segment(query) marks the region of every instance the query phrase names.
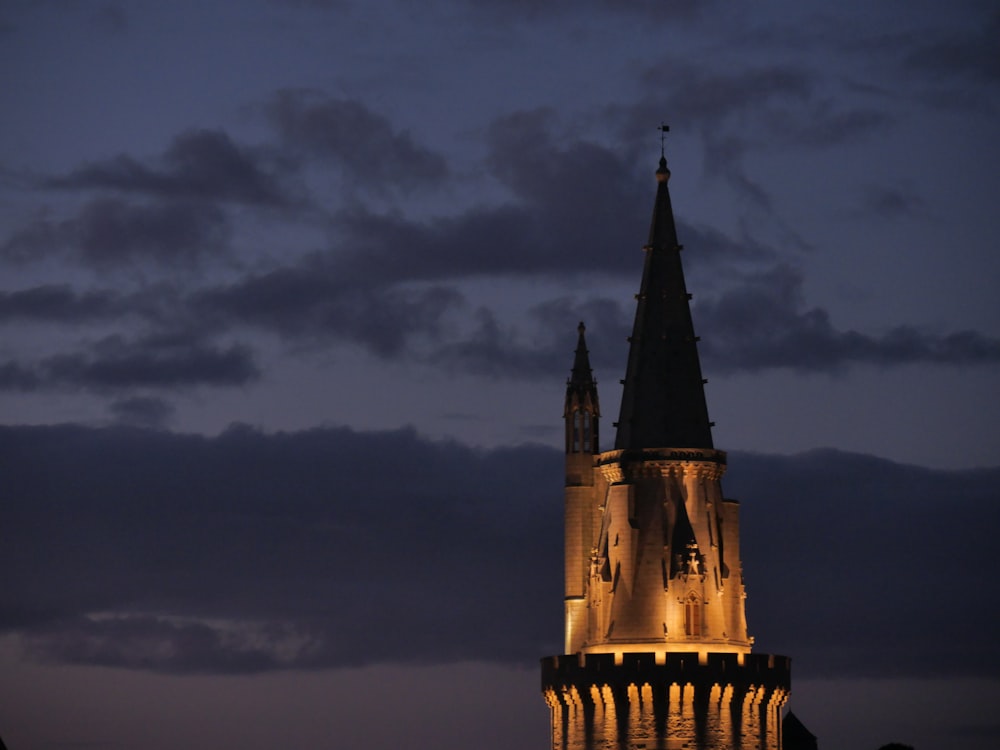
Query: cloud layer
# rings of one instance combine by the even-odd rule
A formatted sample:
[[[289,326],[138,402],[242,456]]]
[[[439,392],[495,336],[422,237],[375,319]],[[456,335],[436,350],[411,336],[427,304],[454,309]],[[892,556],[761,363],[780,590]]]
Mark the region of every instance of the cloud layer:
[[[0,387],[17,390],[97,390],[119,386],[123,399],[143,395],[134,390],[243,385],[257,378],[268,366],[258,355],[260,334],[276,335],[293,347],[355,345],[383,360],[418,363],[457,372],[518,379],[550,378],[562,368],[563,336],[583,316],[617,342],[626,336],[631,310],[607,296],[560,293],[525,304],[519,316],[469,297],[468,286],[491,278],[518,296],[527,285],[637,278],[639,257],[625,257],[622,249],[642,244],[633,228],[646,225],[649,188],[623,151],[582,138],[557,140],[558,118],[546,109],[516,112],[495,119],[486,136],[488,173],[507,198],[498,202],[477,201],[450,214],[417,215],[355,201],[316,217],[316,200],[302,193],[307,155],[358,187],[440,190],[455,180],[445,159],[358,101],[324,97],[314,92],[282,91],[262,108],[276,135],[272,144],[245,146],[221,130],[181,132],[157,160],[120,156],[41,181],[43,189],[85,194],[77,214],[66,219],[38,218],[8,236],[2,254],[19,267],[57,258],[127,278],[163,279],[113,290],[85,283],[41,284],[0,292],[0,321],[66,326],[94,321],[108,327],[92,345],[31,361],[9,354]],[[994,365],[1000,361],[1000,339],[975,329],[936,332],[903,322],[874,333],[839,328],[829,310],[806,304],[803,273],[784,251],[744,230],[738,237],[679,218],[689,275],[700,285],[695,312],[708,371],[733,373],[785,368],[803,372],[841,372],[858,364]],[[688,104],[693,123],[726,123],[750,105],[733,90],[796,98],[807,97],[810,84],[802,75],[783,70],[760,70],[732,80],[709,80],[697,89],[700,105]],[[235,247],[234,203],[283,211],[260,219],[288,229],[282,242],[296,241],[302,227],[318,225],[327,237],[323,248],[258,257]],[[156,367],[157,376],[141,374],[144,363]],[[869,186],[869,196],[895,194]],[[198,268],[216,268],[214,273],[191,275]],[[727,170],[740,163],[729,154]],[[711,175],[711,145],[705,165]]]
[[[237,426],[214,439],[127,428],[63,427],[0,429],[0,450],[8,460],[3,561],[3,631],[20,633],[35,659],[175,672],[232,672],[344,666],[378,662],[450,662],[475,659],[527,664],[561,647],[561,452],[538,446],[481,452],[453,442],[430,442],[409,430],[365,434],[339,428],[270,435]],[[997,522],[997,470],[952,472],[918,469],[870,457],[826,451],[786,457],[733,454],[727,492],[742,501],[743,544],[752,630],[762,648],[794,655],[801,676],[991,675],[1000,664],[990,633],[1000,611],[982,589],[990,554],[988,535]],[[963,619],[946,607],[928,607],[936,592],[963,603]]]

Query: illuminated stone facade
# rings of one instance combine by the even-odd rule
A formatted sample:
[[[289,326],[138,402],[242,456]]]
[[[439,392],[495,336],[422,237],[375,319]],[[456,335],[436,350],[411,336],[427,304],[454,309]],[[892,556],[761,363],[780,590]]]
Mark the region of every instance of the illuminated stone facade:
[[[752,654],[745,613],[745,594],[739,546],[739,504],[723,496],[721,482],[727,456],[713,446],[698,355],[667,184],[670,174],[661,158],[656,199],[636,313],[614,450],[599,452],[599,404],[581,322],[575,359],[566,394],[565,571],[565,654],[542,661],[542,689],[552,716],[552,750],[659,748],[705,750],[736,748],[781,749],[781,710],[789,694],[790,664],[786,657]]]

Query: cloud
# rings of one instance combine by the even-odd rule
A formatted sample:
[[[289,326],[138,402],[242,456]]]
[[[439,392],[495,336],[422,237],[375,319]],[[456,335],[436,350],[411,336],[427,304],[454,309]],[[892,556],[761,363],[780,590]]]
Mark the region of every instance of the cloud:
[[[248,383],[260,374],[246,346],[153,349],[140,341],[135,352],[109,351],[114,343],[135,339],[127,320],[147,324],[146,343],[184,328],[241,335],[249,330],[276,334],[293,346],[357,345],[384,360],[417,362],[452,371],[519,379],[546,377],[563,368],[564,345],[554,332],[572,330],[581,318],[616,342],[625,337],[631,313],[606,300],[559,294],[512,314],[470,297],[464,283],[493,278],[498,285],[541,281],[565,284],[575,278],[635,278],[641,267],[640,252],[651,208],[652,166],[643,177],[626,154],[591,141],[560,136],[554,112],[535,108],[496,118],[487,132],[489,173],[507,197],[499,203],[471,205],[450,215],[419,217],[352,204],[331,215],[328,247],[222,281],[206,275],[198,287],[152,287],[127,295],[53,285],[0,294],[0,320],[31,320],[56,324],[97,320],[117,326],[101,351],[68,353],[36,363],[8,361],[2,381],[7,389],[144,387],[164,388]],[[696,301],[706,363],[721,372],[785,367],[804,371],[832,371],[859,363],[890,365],[920,362],[969,364],[996,361],[997,342],[972,330],[937,336],[902,325],[883,335],[837,330],[823,309],[805,307],[799,275],[784,265],[754,274],[751,269],[776,260],[776,252],[744,229],[739,237],[678,219],[689,275],[707,297]],[[226,214],[215,202],[159,196],[143,204],[105,195],[86,203],[76,217],[58,223],[42,217],[7,241],[5,253],[15,259],[70,251],[98,270],[146,260],[168,269],[203,266],[205,259],[230,252],[231,228]],[[274,117],[283,116],[289,139],[300,128],[304,146],[341,160],[360,147],[336,129],[328,143],[321,136],[338,117],[379,118],[356,103],[286,92],[273,99]],[[725,77],[702,74],[706,83],[740,95],[700,92],[700,118],[728,122],[757,95],[765,99],[809,99],[810,78],[778,66]],[[223,153],[242,153],[224,135],[179,136],[165,161],[175,166],[158,172],[124,157],[134,176],[114,182],[106,165],[87,172],[97,185],[162,185],[199,182],[194,174],[225,175],[231,170],[186,161],[224,139]],[[419,149],[380,120],[375,139],[400,158],[421,161]],[[719,134],[714,147],[728,150],[724,169],[732,169],[750,144]],[[899,195],[884,192],[869,196],[883,213],[899,206]],[[710,146],[706,159],[710,172],[714,162]]]
[[[663,117],[663,113],[681,113],[682,118],[671,123],[676,130],[698,133],[703,143],[705,174],[726,181],[737,193],[768,212],[773,211],[771,196],[744,165],[747,155],[775,150],[827,148],[852,143],[890,126],[895,120],[886,110],[856,103],[840,91],[837,83],[804,61],[760,63],[737,70],[706,64],[695,64],[668,54],[642,72],[639,79],[645,94],[636,104],[609,108],[610,115],[621,123],[625,139],[647,141],[649,124]]]
[[[250,349],[240,343],[221,348],[186,335],[158,333],[132,339],[115,334],[99,340],[87,350],[50,356],[33,365],[9,362],[0,367],[0,387],[9,390],[74,390],[81,389],[98,392],[143,387],[174,389],[203,385],[218,386],[244,385],[257,379],[260,374]]]
[[[85,164],[66,175],[45,179],[41,185],[53,189],[82,190],[111,190],[165,199],[232,202],[263,206],[286,207],[296,202],[285,190],[281,183],[282,171],[264,152],[237,144],[223,131],[202,129],[184,132],[177,136],[159,160],[149,165],[124,154],[104,161]]]
[[[622,253],[642,246],[645,236],[634,228],[648,225],[652,202],[650,191],[655,165],[651,163],[646,183],[636,176],[633,165],[611,149],[581,140],[556,143],[549,112],[541,110],[517,113],[497,120],[490,129],[488,162],[492,173],[511,196],[505,203],[473,206],[458,214],[417,220],[394,213],[377,213],[359,206],[338,213],[334,229],[347,252],[337,261],[341,270],[354,278],[377,278],[383,281],[469,278],[494,274],[522,277],[531,275],[562,276],[605,270],[623,272]]]
[[[5,589],[2,629],[19,632],[35,658],[172,672],[239,672],[289,668],[307,669],[384,662],[446,662],[474,659],[527,663],[560,649],[562,452],[538,446],[481,451],[453,442],[428,441],[409,429],[367,434],[334,428],[270,435],[239,427],[212,438],[121,428],[92,429],[68,426],[0,428],[0,451],[6,458],[5,530],[11,542],[0,548],[0,579]],[[992,675],[1000,665],[989,627],[968,629],[966,622],[992,623],[998,614],[994,599],[982,595],[990,560],[989,534],[998,521],[1000,470],[935,471],[829,451],[789,457],[731,454],[726,488],[742,501],[743,552],[749,596],[751,630],[766,649],[794,656],[799,675]],[[961,619],[948,606],[927,607],[938,589],[964,604]]]
[[[162,428],[167,425],[174,411],[173,406],[168,402],[160,398],[144,396],[135,396],[114,401],[109,405],[109,409],[118,424],[152,428]]]
[[[624,354],[613,342],[624,342],[629,323],[625,312],[616,301],[597,297],[582,299],[564,297],[543,302],[527,310],[526,330],[518,330],[516,326],[502,324],[490,310],[481,307],[475,314],[476,327],[462,339],[442,343],[425,356],[425,361],[448,370],[466,372],[498,379],[546,380],[565,370],[571,356],[566,344],[572,341],[573,332],[580,321],[589,321],[590,336],[595,340],[607,342],[593,358],[593,365],[617,369]]]
[[[594,10],[604,11],[610,14],[622,14],[657,21],[677,20],[682,21],[694,19],[703,13],[709,3],[705,1],[691,0],[672,0],[668,3],[657,0],[636,0],[626,3],[614,2],[614,0],[585,0],[574,2],[567,0],[551,0],[545,3],[536,3],[529,0],[482,0],[468,4],[478,11],[502,16],[534,20],[546,17],[558,16],[565,13],[579,13]]]
[[[204,290],[193,295],[190,302],[199,315],[222,325],[258,327],[303,342],[345,341],[358,344],[383,357],[399,356],[409,352],[412,337],[438,337],[445,313],[464,302],[462,296],[452,289],[439,286],[423,289],[411,289],[378,284],[378,279],[371,280],[368,286],[352,283],[354,277],[339,275],[337,268],[313,257],[299,266],[281,268],[262,274],[248,276],[233,284]]]
[[[68,284],[48,284],[12,292],[0,292],[0,322],[25,321],[40,321],[69,323],[112,318],[124,313],[129,307],[118,293],[107,290],[77,292]]]
[[[521,447],[485,453],[452,443],[430,443],[407,431],[365,435],[339,429],[269,436],[238,428],[213,439],[120,429],[91,430],[70,428],[0,429],[5,456],[18,460],[26,451],[54,449],[68,470],[45,480],[40,463],[26,464],[9,490],[26,504],[16,512],[28,525],[10,531],[20,543],[0,553],[18,574],[3,626],[28,628],[38,636],[33,646],[52,657],[128,664],[122,650],[162,654],[153,667],[177,672],[193,668],[171,644],[183,638],[207,638],[231,626],[253,632],[269,628],[322,641],[291,660],[295,666],[321,666],[391,660],[420,662],[473,658],[482,651],[502,660],[533,661],[540,632],[533,617],[550,600],[552,648],[558,640],[558,576],[538,577],[529,561],[543,559],[552,570],[561,557],[536,529],[558,535],[557,503],[547,509],[539,502],[559,489],[558,451]],[[25,513],[47,521],[41,529]],[[457,591],[481,592],[455,598]]]
[[[641,81],[647,89],[666,92],[672,109],[684,113],[685,117],[680,127],[689,127],[688,123],[704,128],[718,125],[746,112],[759,111],[776,101],[807,101],[815,89],[815,80],[805,69],[788,65],[757,66],[736,72],[715,72],[710,67],[694,65],[669,57],[643,71]]]
[[[870,184],[864,187],[861,195],[862,209],[884,219],[897,219],[923,217],[927,215],[928,209],[926,201],[914,190],[908,186],[904,188]]]
[[[75,217],[59,221],[41,217],[15,231],[0,247],[0,255],[16,263],[40,262],[53,257],[70,257],[89,267],[103,271],[150,261],[162,268],[192,268],[205,259],[222,255],[228,251],[230,234],[229,220],[223,210],[211,203],[168,200],[149,203],[135,203],[116,198],[101,197],[83,204]]]
[[[37,389],[40,385],[41,378],[37,372],[16,362],[2,362],[0,366],[0,390],[17,391],[29,391]]]
[[[707,334],[701,346],[702,355],[711,368],[722,372],[763,370],[770,368],[786,368],[799,371],[835,372],[856,364],[887,366],[920,363],[955,365],[1000,364],[1000,340],[970,330],[941,335],[924,332],[910,326],[898,326],[879,336],[835,328],[826,311],[821,308],[806,308],[803,297],[801,275],[789,266],[778,266],[747,278],[745,283],[721,294],[713,300],[699,301],[693,314],[700,331]]]
[[[96,664],[111,667],[168,672],[199,673],[232,673],[255,672],[293,666],[307,656],[311,645],[309,637],[291,628],[276,624],[257,626],[235,623],[208,623],[188,618],[170,618],[146,616],[84,616],[56,623],[28,636],[24,642],[27,653],[40,661],[73,664]]]
[[[997,40],[1000,36],[1000,13],[992,8],[987,17],[973,27],[959,32],[937,30],[937,34],[923,36],[903,58],[903,68],[909,72],[926,73],[938,76],[953,77],[965,83],[971,80],[988,84],[1000,84],[1000,55],[998,55]]]
[[[969,623],[995,623],[1000,613],[993,598],[976,592],[985,582],[991,534],[1000,513],[997,504],[1000,470],[938,471],[901,465],[870,457],[825,450],[788,458],[742,455],[730,461],[732,478],[726,489],[745,502],[741,516],[750,626],[762,647],[791,653],[798,669],[812,676],[857,675],[869,677],[967,675],[991,676],[1000,664],[1000,652],[993,644],[979,643],[970,633]],[[946,601],[967,585],[971,588],[962,595],[962,616],[956,620]],[[780,586],[765,585],[777,577],[783,581]],[[942,600],[937,591],[949,592]]]
[[[228,220],[222,210],[211,204],[169,202],[164,205],[131,205],[115,199],[100,199],[85,205],[79,217],[66,225],[67,230],[75,236],[82,259],[89,265],[99,268],[114,267],[127,260],[148,259],[165,266],[192,266],[204,256],[217,254],[227,249],[229,234]]]
[[[320,157],[338,165],[352,184],[380,192],[396,188],[408,191],[423,187],[441,185],[450,174],[444,157],[417,144],[408,132],[395,130],[385,117],[372,111],[362,101],[330,98],[313,92],[285,90],[277,93],[266,106],[265,110],[287,149],[309,157]]]
[[[765,209],[771,209],[770,199],[763,187],[750,177],[743,165],[743,158],[752,149],[754,128],[747,128],[747,121],[758,123],[772,113],[779,113],[787,120],[790,111],[802,110],[813,94],[818,82],[801,66],[779,65],[759,66],[735,72],[715,72],[710,66],[694,65],[672,56],[666,56],[643,72],[639,79],[648,97],[623,110],[626,131],[631,134],[646,132],[649,123],[661,118],[664,111],[684,113],[683,120],[672,123],[672,127],[700,133],[705,151],[705,170],[708,175],[723,178],[743,195]]]

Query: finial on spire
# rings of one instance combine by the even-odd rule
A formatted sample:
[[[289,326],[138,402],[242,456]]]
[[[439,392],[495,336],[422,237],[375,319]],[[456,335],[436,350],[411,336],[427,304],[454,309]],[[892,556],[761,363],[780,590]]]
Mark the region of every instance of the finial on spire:
[[[670,131],[669,125],[667,125],[661,121],[661,123],[658,129],[661,133],[661,160],[665,160],[665,134]]]
[[[579,334],[584,334],[585,330],[585,325],[583,321],[580,321],[577,329]]]
[[[665,182],[669,180],[670,174],[665,156],[665,134],[670,130],[669,126],[661,122],[658,129],[661,134],[661,157],[659,161],[659,167],[656,173],[656,178],[658,182]]]

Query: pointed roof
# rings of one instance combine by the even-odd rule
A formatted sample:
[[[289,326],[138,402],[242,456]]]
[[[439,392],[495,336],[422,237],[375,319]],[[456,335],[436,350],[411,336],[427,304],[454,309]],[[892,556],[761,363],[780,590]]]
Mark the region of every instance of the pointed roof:
[[[669,448],[713,448],[702,376],[685,283],[668,185],[670,175],[665,157],[661,157],[656,175],[658,185],[648,242],[644,248],[645,260],[629,354],[620,413],[617,425],[616,449]]]
[[[817,750],[817,737],[811,733],[794,713],[789,711],[782,721],[783,747],[787,750]]]
[[[571,375],[567,382],[566,401],[567,409],[571,403],[582,404],[589,402],[595,415],[599,415],[599,410],[596,384],[589,361],[589,352],[586,345],[585,336],[585,324],[581,321],[578,326],[578,340]]]

